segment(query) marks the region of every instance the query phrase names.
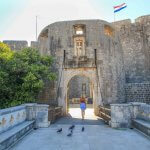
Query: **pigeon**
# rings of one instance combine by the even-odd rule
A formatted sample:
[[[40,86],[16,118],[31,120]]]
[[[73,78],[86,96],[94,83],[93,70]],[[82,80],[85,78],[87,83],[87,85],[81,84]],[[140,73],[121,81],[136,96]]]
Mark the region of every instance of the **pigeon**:
[[[82,128],[82,132],[84,132],[85,128],[83,126]]]
[[[70,133],[66,136],[71,137],[72,135],[72,133]]]
[[[57,130],[57,133],[61,133],[62,132],[62,128],[61,128]]]
[[[73,125],[68,128],[71,130],[73,130],[75,127],[75,125]]]

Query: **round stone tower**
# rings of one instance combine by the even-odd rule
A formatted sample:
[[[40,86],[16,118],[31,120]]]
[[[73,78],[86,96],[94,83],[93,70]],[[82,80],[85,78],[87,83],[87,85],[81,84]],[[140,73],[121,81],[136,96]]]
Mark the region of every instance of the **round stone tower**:
[[[44,95],[45,97],[41,99],[45,99],[49,101],[57,100],[59,106],[63,106],[64,113],[67,113],[68,103],[68,85],[71,79],[75,76],[85,76],[90,79],[90,84],[93,97],[93,105],[96,113],[96,108],[100,105],[107,105],[113,103],[120,103],[124,102],[125,98],[124,89],[125,81],[123,63],[123,53],[121,45],[118,34],[115,31],[113,25],[105,21],[99,20],[78,20],[76,21],[70,21],[58,22],[51,24],[43,29],[38,38],[39,44],[40,53],[44,55],[52,55],[55,59],[55,63],[53,69],[57,72],[58,76],[58,80],[51,86],[47,86],[53,84],[47,84]]]

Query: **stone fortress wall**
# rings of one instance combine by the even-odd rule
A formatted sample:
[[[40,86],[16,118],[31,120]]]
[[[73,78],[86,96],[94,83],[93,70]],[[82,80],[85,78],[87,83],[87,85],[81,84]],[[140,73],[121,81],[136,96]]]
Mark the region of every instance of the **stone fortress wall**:
[[[150,15],[137,18],[133,24],[130,19],[120,21],[110,24],[99,20],[95,21],[96,20],[84,21],[75,21],[60,23],[55,23],[48,26],[42,31],[39,37],[40,51],[43,54],[48,54],[58,56],[58,60],[62,61],[63,55],[63,48],[67,51],[68,59],[73,59],[72,54],[68,54],[70,51],[74,51],[74,44],[72,39],[73,25],[78,24],[85,24],[86,26],[86,55],[88,57],[93,58],[93,50],[97,48],[98,66],[99,73],[102,79],[99,79],[101,82],[104,101],[110,101],[105,103],[112,102],[114,98],[111,96],[115,93],[112,89],[114,88],[117,89],[118,93],[123,94],[118,90],[120,89],[119,84],[123,86],[125,90],[125,102],[131,102],[133,101],[150,103],[150,57]],[[121,75],[121,79],[116,80],[120,82],[116,87],[111,86],[113,83],[113,77],[117,75],[115,73],[118,68],[122,70],[125,75],[123,80],[123,74]],[[113,29],[118,39],[112,39],[115,38],[111,36],[111,32],[108,33],[108,36],[104,36],[103,31],[107,34],[107,30],[106,25],[110,25]],[[114,61],[116,53],[113,46],[119,44],[119,52],[120,56]],[[121,64],[118,66],[113,64],[115,63],[113,62]],[[57,67],[59,68],[60,64],[58,62]],[[122,63],[121,61],[119,58],[122,58]],[[60,35],[61,31],[63,34]],[[112,57],[114,53],[114,58]]]
[[[6,44],[12,49],[10,50],[14,50],[18,51],[29,46],[28,44],[30,44],[26,41],[22,41],[12,40],[5,40],[2,42]],[[38,42],[34,41],[31,41],[30,46],[34,48],[38,48]]]
[[[66,72],[72,69],[72,75],[74,71],[80,74],[86,70],[87,72],[91,69],[93,69],[93,72],[96,76],[95,81],[94,85],[95,91],[94,95],[99,94],[97,98],[97,104],[101,104],[101,96],[104,104],[108,104],[113,103],[120,103],[124,102],[125,98],[124,89],[125,83],[123,59],[123,52],[121,48],[121,43],[120,43],[118,34],[114,34],[114,30],[111,24],[105,21],[99,20],[80,20],[76,21],[71,21],[57,22],[50,25],[43,29],[43,30],[39,36],[39,45],[40,53],[44,55],[51,55],[56,58],[55,63],[54,69],[58,72],[59,81],[60,80],[64,55],[64,49],[65,51],[65,61],[64,72]],[[69,78],[65,73],[62,76],[63,81],[60,84],[59,91],[58,95],[60,100],[64,102],[67,95],[63,95],[66,90],[64,85],[68,83],[62,83]],[[78,38],[83,41],[83,45],[82,53],[78,56],[76,41]],[[82,28],[83,34],[79,34],[79,35],[75,33],[76,28]],[[97,72],[95,66],[95,50],[96,48],[97,66]],[[81,71],[76,71],[79,67]],[[97,87],[98,91],[96,93]]]
[[[146,15],[148,16],[143,16],[136,19],[134,23],[131,23],[131,20],[126,20],[115,22],[115,26],[120,35],[120,40],[122,44],[122,46],[124,57],[123,55],[124,60],[125,76],[126,84],[125,88],[126,94],[126,100],[129,101],[145,102],[150,103],[150,15]]]

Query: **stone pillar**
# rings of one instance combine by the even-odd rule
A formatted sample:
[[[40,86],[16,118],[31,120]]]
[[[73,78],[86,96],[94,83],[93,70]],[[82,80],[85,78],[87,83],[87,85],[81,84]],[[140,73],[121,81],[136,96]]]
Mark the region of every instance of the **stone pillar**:
[[[111,127],[114,128],[126,128],[130,127],[131,123],[131,110],[130,108],[131,104],[111,104]]]
[[[35,126],[38,128],[42,128],[47,127],[51,124],[50,123],[48,120],[48,111],[49,105],[33,104],[26,104],[27,119],[28,121],[35,120]]]
[[[36,115],[35,106],[38,104],[34,103],[32,104],[25,104],[26,108],[26,117],[27,121],[31,121],[36,119]]]
[[[36,127],[42,128],[49,127],[50,123],[48,120],[48,111],[49,105],[36,105]]]

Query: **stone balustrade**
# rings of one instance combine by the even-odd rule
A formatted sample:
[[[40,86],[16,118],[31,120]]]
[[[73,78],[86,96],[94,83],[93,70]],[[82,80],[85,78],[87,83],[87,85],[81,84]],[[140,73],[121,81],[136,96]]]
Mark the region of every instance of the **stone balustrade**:
[[[8,130],[8,129],[12,128],[17,125],[25,121],[26,119],[26,106],[16,106],[18,107],[7,108],[9,109],[4,109],[0,110],[0,133],[1,133]]]
[[[111,104],[111,123],[110,121],[111,127],[116,128],[126,128],[131,127],[132,120],[137,119],[141,119],[146,121],[150,121],[150,105],[144,103],[132,102],[134,103],[122,104]]]
[[[15,126],[20,124],[26,121],[30,121],[35,120],[35,126],[38,128],[43,127],[47,127],[51,124],[50,123],[48,120],[48,111],[49,105],[33,104],[26,104],[24,105],[18,106],[5,109],[1,109],[0,112],[0,133],[2,133],[14,127]]]

